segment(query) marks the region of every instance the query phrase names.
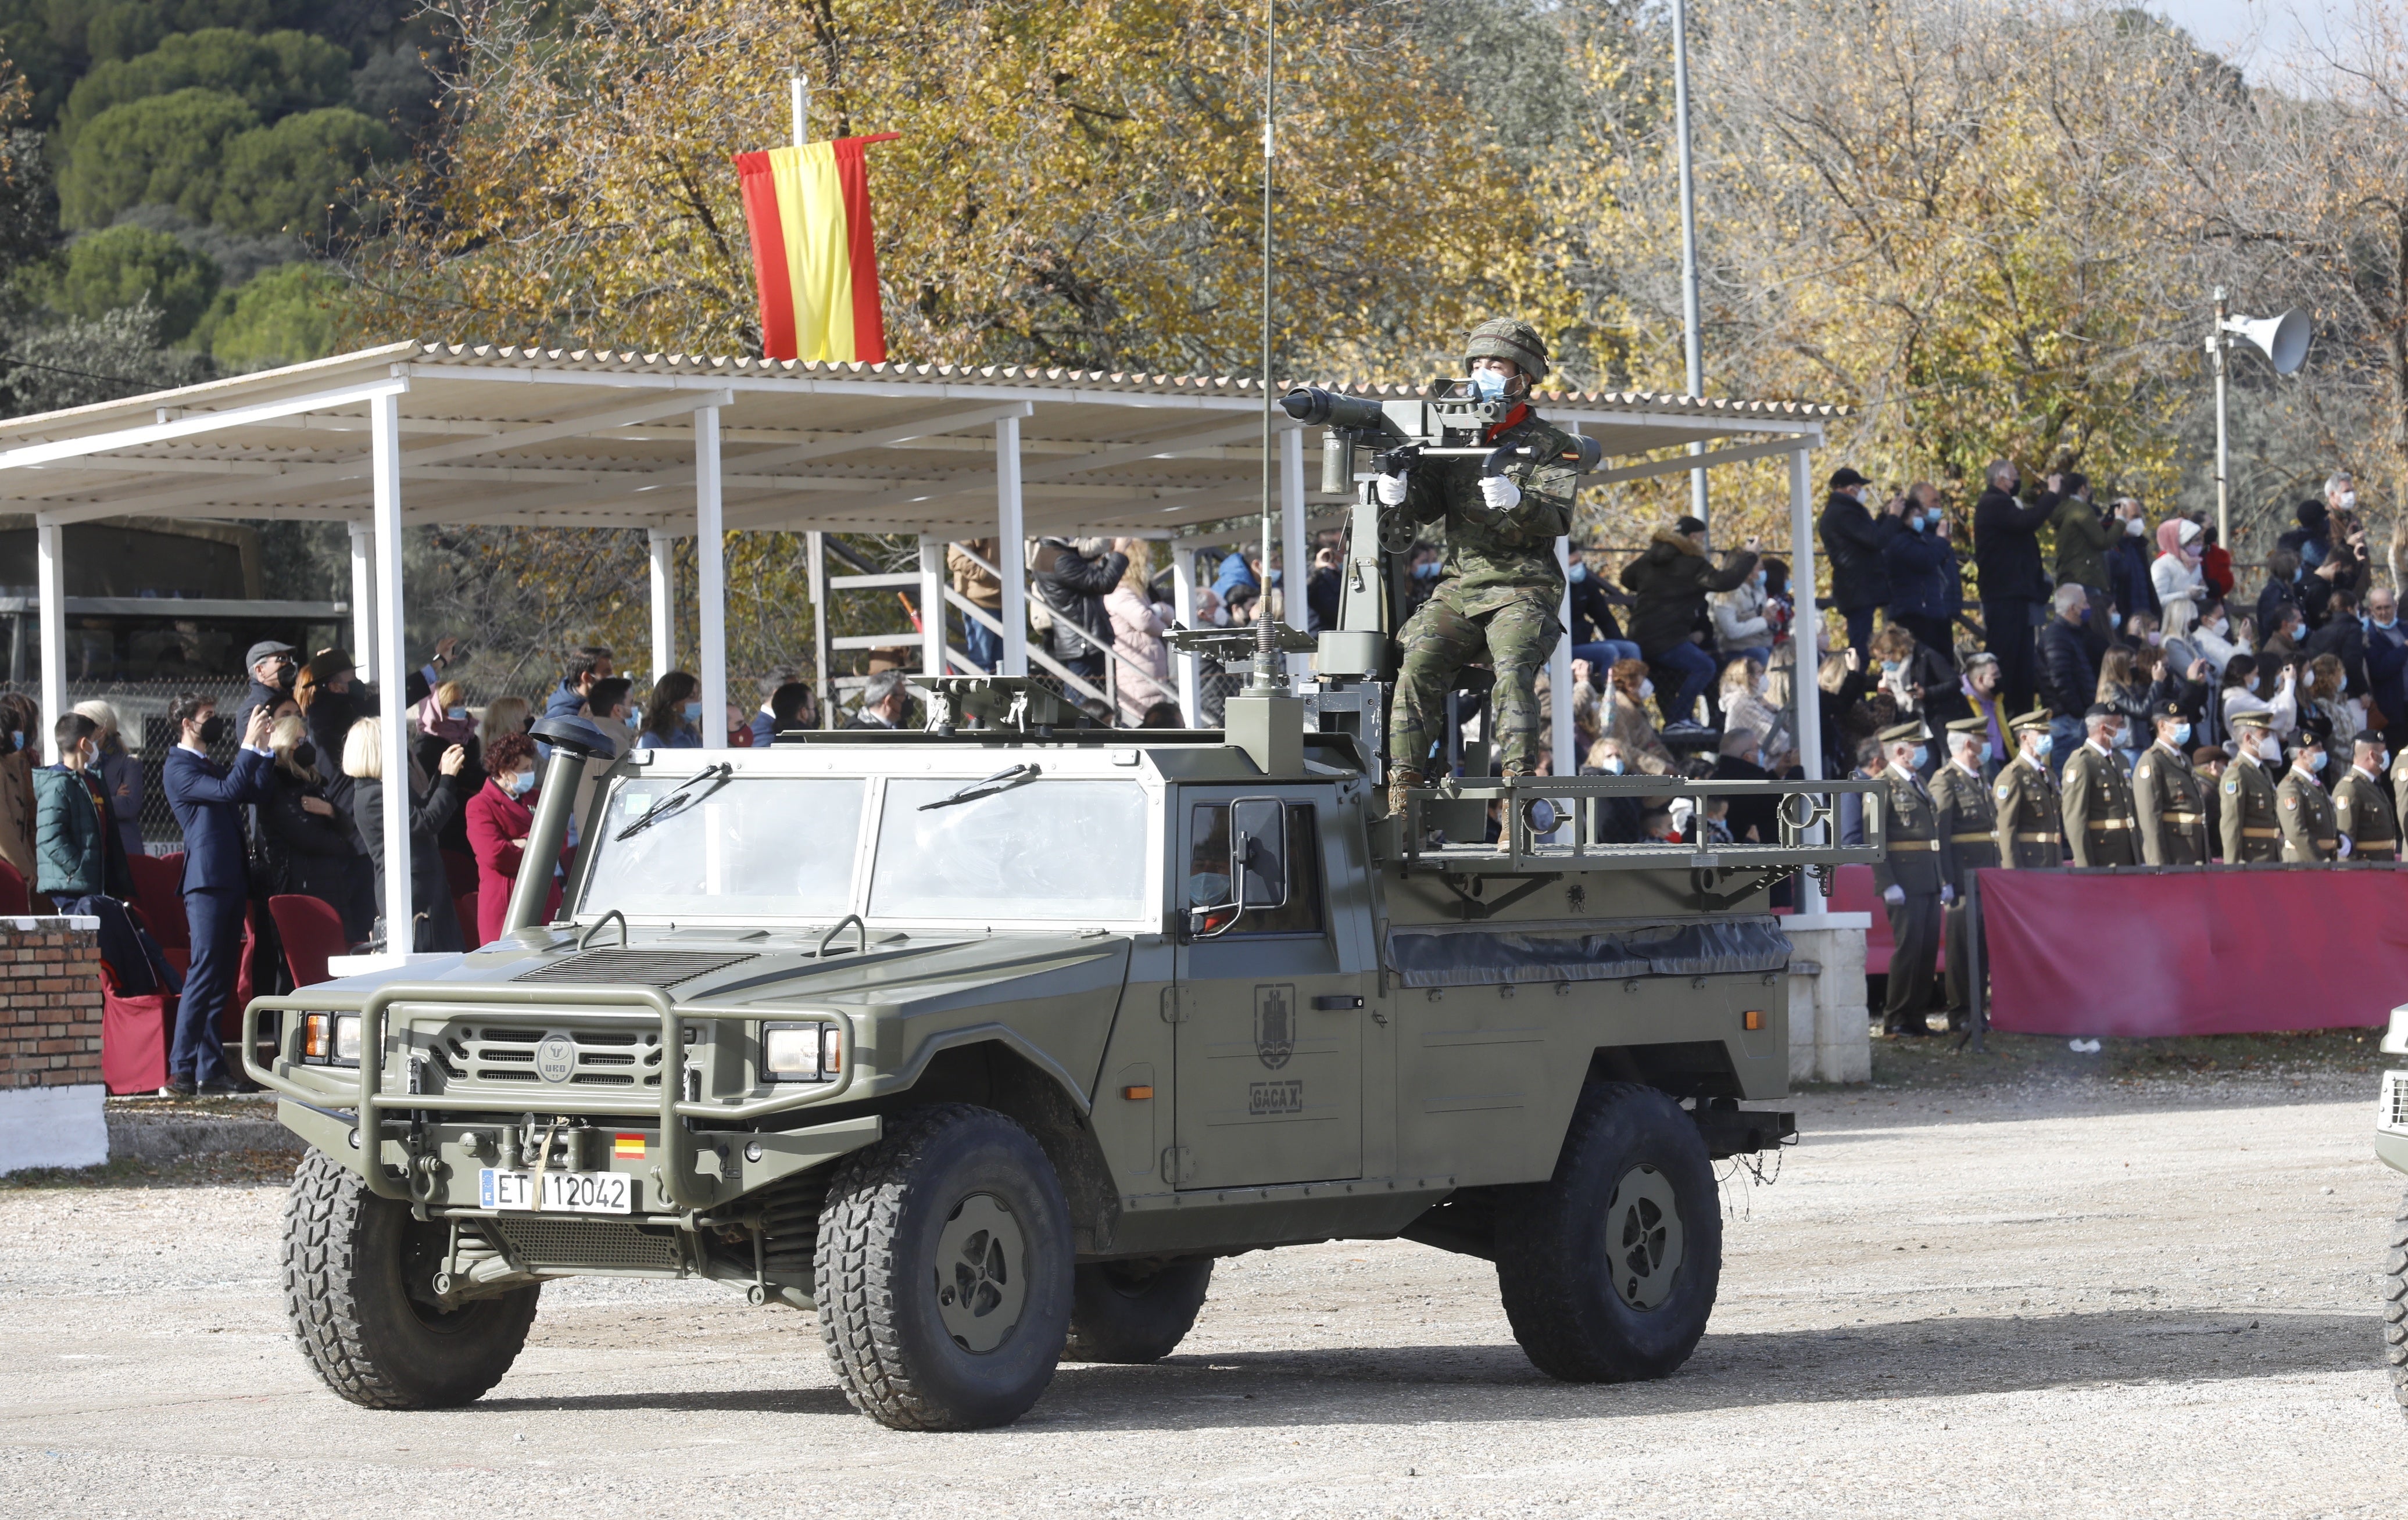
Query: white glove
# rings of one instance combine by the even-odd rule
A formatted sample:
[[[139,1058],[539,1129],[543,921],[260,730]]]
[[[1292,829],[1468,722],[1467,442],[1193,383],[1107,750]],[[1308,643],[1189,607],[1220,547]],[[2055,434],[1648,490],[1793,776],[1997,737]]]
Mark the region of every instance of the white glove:
[[[1904,901],[1904,893],[1899,886],[1892,885],[1884,891],[1883,896],[1885,902],[1892,906],[1901,905]]]
[[[2346,859],[2352,855],[2354,847],[2352,838],[2345,833],[2338,836],[2338,859]]]
[[[1510,510],[1519,504],[1523,495],[1518,486],[1508,476],[1501,475],[1482,476],[1481,490],[1486,506],[1493,513],[1502,513]]]
[[[1943,905],[1953,902],[1956,897],[1956,889],[1950,885],[1942,883],[1940,892],[1940,900]]]
[[[1384,506],[1396,506],[1404,504],[1407,494],[1407,481],[1404,476],[1383,475],[1379,476],[1376,484],[1378,501]]]

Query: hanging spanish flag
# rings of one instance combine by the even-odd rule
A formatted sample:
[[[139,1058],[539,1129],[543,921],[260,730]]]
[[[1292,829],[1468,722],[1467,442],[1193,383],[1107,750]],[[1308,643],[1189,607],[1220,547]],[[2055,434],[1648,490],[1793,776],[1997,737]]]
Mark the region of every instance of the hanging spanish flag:
[[[886,355],[865,151],[868,145],[893,140],[900,134],[882,134],[734,155],[750,231],[760,305],[764,358],[882,362]]]

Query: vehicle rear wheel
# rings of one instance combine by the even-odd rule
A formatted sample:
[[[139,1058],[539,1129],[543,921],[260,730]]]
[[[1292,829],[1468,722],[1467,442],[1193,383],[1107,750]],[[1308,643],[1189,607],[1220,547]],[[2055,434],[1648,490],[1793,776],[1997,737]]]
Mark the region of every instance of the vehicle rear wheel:
[[[993,1111],[954,1103],[891,1116],[883,1139],[839,1163],[820,1218],[814,1292],[824,1342],[845,1396],[861,1412],[895,1429],[957,1430],[1006,1425],[1031,1407],[1052,1378],[1065,1344],[1071,1307],[1072,1243],[1067,1202],[1044,1152],[1023,1128]]]
[[[1696,1123],[1670,1097],[1650,1087],[1594,1082],[1582,1094],[1553,1179],[1546,1183],[1510,1190],[1499,1200],[1496,1236],[1498,1271],[1504,1306],[1519,1343],[1540,1370],[1569,1382],[1619,1382],[1668,1377],[1688,1358],[1703,1333],[1718,1290],[1722,1220],[1712,1164]]]
[[[2408,1195],[2404,1195],[2389,1235],[2389,1250],[2386,1265],[2383,1314],[2385,1355],[2395,1397],[2404,1409],[2408,1409]]]
[[[1155,1362],[1172,1353],[1191,1329],[1208,1295],[1214,1262],[1208,1257],[1162,1261],[1090,1263],[1075,1269],[1070,1328],[1064,1359],[1095,1363],[1139,1364]]]
[[[522,1349],[538,1305],[539,1284],[445,1308],[433,1290],[449,1245],[448,1226],[413,1219],[407,1204],[372,1194],[361,1177],[312,1149],[297,1167],[285,1212],[283,1279],[289,1314],[306,1357],[327,1387],[354,1404],[381,1409],[434,1409],[466,1404],[494,1386]]]

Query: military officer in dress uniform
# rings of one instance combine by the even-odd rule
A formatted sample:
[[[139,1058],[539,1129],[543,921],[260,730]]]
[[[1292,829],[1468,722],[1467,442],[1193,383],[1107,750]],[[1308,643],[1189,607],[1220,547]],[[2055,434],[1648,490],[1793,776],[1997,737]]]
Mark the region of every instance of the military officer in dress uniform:
[[[1949,722],[1946,732],[1947,759],[1928,786],[1935,803],[1945,900],[1942,914],[1948,1013],[1951,1028],[1962,1028],[1970,1017],[1972,991],[1967,973],[1971,963],[1968,929],[1968,896],[1974,870],[2000,865],[1997,835],[1997,817],[1990,788],[1983,780],[1983,768],[1989,759],[1988,719],[1976,716]]]
[[[2143,862],[2149,865],[2200,865],[2210,860],[2204,788],[2193,769],[2187,746],[2193,728],[2186,712],[2176,703],[2163,702],[2150,709],[2157,738],[2137,760],[2132,776],[2133,807]]]
[[[1937,810],[1917,772],[1928,760],[1928,732],[1918,720],[1884,730],[1879,738],[1888,762],[1882,774],[1886,852],[1873,871],[1891,923],[1894,943],[1884,1015],[1884,1033],[1893,1036],[1928,1035],[1928,1007],[1936,956],[1941,908],[1956,893],[1942,877]]]
[[[2386,760],[2382,733],[2370,729],[2358,734],[2353,746],[2353,763],[2334,788],[2333,802],[2336,826],[2341,835],[2351,841],[2350,858],[2388,862],[2398,859],[2397,823],[2390,798],[2384,786]]]
[[[2086,712],[2086,742],[2066,760],[2060,779],[2062,815],[2069,864],[2085,867],[2138,865],[2130,781],[2114,751],[2126,744],[2121,711],[2108,703],[2096,703]]]
[[[2265,749],[2273,746],[2264,712],[2235,714],[2231,720],[2238,750],[2221,781],[2219,820],[2225,864],[2242,864],[2274,860],[2280,857],[2282,837],[2274,780],[2267,773]]]
[[[2390,774],[2393,789],[2392,799],[2395,817],[2401,824],[2403,831],[2401,845],[2408,848],[2408,751],[2404,751],[2393,758],[2390,768]]]
[[[2322,740],[2304,729],[2296,735],[2292,764],[2277,786],[2278,814],[2283,840],[2282,859],[2286,862],[2322,862],[2338,859],[2341,851],[2332,802],[2320,778],[2329,758]]]
[[[2016,747],[2014,757],[2002,767],[1993,786],[1997,835],[2001,865],[2008,869],[2051,868],[2063,863],[2059,795],[2049,760],[2052,744],[2052,711],[2042,707],[2013,719],[2010,727]]]

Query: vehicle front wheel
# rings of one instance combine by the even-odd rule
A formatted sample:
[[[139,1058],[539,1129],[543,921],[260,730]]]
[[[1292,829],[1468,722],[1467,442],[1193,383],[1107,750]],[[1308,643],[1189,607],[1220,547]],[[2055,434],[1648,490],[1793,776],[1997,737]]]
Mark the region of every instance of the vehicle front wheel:
[[[824,1340],[840,1385],[853,1406],[893,1429],[961,1430],[1006,1425],[1028,1410],[1050,1382],[1062,1353],[1070,1314],[1073,1250],[1068,1206],[1047,1157],[1025,1129],[994,1111],[953,1103],[891,1116],[883,1139],[840,1162],[820,1219],[814,1290]]]
[[[1209,1257],[1150,1262],[1102,1262],[1078,1266],[1074,1278],[1073,1305],[1065,1359],[1095,1363],[1140,1364],[1155,1362],[1172,1353],[1192,1328],[1208,1294],[1214,1263]]]
[[[1696,1123],[1670,1097],[1655,1088],[1631,1084],[1591,1083],[1582,1095],[1551,1181],[1508,1191],[1499,1200],[1496,1235],[1498,1270],[1503,1303],[1518,1342],[1535,1365],[1554,1377],[1575,1382],[1623,1382],[1667,1377],[1687,1360],[1703,1333],[1718,1291],[1722,1219],[1711,1161]]]
[[[2396,1400],[2408,1410],[2408,1196],[2404,1196],[2389,1235],[2389,1249],[2385,1270],[2383,1318],[2385,1355]]]
[[[433,1291],[449,1245],[448,1226],[414,1220],[407,1204],[374,1195],[362,1178],[313,1148],[297,1167],[285,1211],[283,1280],[289,1314],[306,1357],[327,1387],[351,1402],[372,1408],[408,1410],[452,1407],[471,1402],[494,1386],[515,1362],[538,1310],[539,1284],[445,1307]]]

